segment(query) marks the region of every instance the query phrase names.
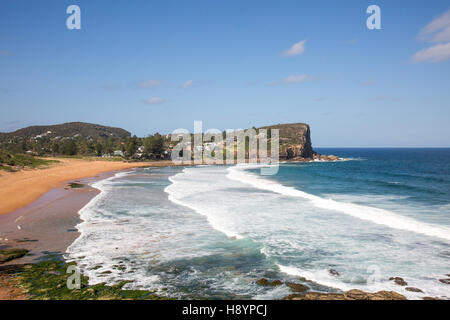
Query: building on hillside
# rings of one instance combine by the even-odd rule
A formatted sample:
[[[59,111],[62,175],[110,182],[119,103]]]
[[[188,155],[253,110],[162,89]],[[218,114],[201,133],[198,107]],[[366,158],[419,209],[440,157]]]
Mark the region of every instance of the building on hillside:
[[[114,156],[124,157],[125,156],[123,151],[119,150],[115,150],[114,152]]]

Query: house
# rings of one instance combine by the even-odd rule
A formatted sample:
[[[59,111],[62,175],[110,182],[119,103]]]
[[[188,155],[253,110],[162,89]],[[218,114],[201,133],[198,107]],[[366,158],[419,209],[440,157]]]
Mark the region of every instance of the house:
[[[116,150],[115,152],[114,150],[114,156],[117,156],[124,157],[124,152],[120,150]]]
[[[207,142],[209,143],[205,143],[204,146],[204,150],[208,151],[212,151],[216,148],[217,144],[214,142]]]

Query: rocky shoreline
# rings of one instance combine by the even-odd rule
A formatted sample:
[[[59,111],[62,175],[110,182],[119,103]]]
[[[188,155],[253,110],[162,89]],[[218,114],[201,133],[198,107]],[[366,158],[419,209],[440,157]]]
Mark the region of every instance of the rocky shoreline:
[[[280,280],[269,280],[265,278],[261,278],[256,281],[256,284],[267,287],[274,287],[284,285],[288,286],[293,293],[281,299],[284,300],[408,300],[405,296],[395,291],[382,290],[375,292],[366,292],[358,289],[354,289],[343,292],[319,292],[311,291],[309,287],[306,285],[294,282],[286,282],[284,283]],[[398,285],[403,287],[408,285],[404,279],[400,277],[390,277],[389,280],[394,282]],[[425,296],[421,300],[444,300],[445,298]],[[404,290],[414,292],[424,292],[420,289],[411,287],[406,287]],[[450,279],[439,279],[440,282],[450,284]],[[300,281],[314,283],[307,279],[303,278],[299,278]],[[331,274],[337,273],[337,271],[330,269]],[[445,276],[450,277],[450,273]]]
[[[19,259],[29,252],[25,249],[14,248],[0,251],[0,300],[27,299],[50,299],[54,300],[65,299],[111,299],[115,300],[126,299],[170,299],[170,298],[156,295],[154,291],[142,290],[126,290],[122,288],[128,281],[116,285],[110,286],[103,283],[98,285],[89,285],[87,277],[82,276],[82,288],[70,291],[66,286],[68,275],[66,271],[68,266],[75,263],[65,263],[61,256],[48,253],[41,262],[24,264],[4,264]],[[285,296],[280,300],[408,300],[405,296],[395,291],[383,290],[375,292],[366,292],[358,289],[354,289],[343,292],[313,292],[307,285],[293,281],[269,280],[265,278],[257,279],[255,284],[266,287],[275,287],[285,285],[290,288],[292,294]],[[393,281],[398,285],[404,287],[408,285],[402,277],[390,277],[389,281]],[[422,300],[441,300],[446,298],[424,296]],[[405,287],[406,291],[423,292],[419,288]],[[450,284],[450,279],[438,279],[443,283]],[[300,282],[313,283],[307,279],[299,278]],[[445,276],[450,277],[450,273]]]
[[[43,218],[53,226],[58,225],[59,229],[50,229],[57,232],[58,238],[42,238],[42,232],[39,233],[40,239],[36,239],[37,234],[32,233],[22,234],[34,230],[30,225],[35,225],[34,221],[28,226],[27,221],[22,217],[19,230],[16,225],[19,216],[25,216],[23,211],[4,218],[11,222],[8,245],[0,246],[0,299],[31,299],[38,298],[59,299],[63,297],[73,299],[95,299],[102,298],[119,299],[123,297],[132,298],[120,287],[100,286],[95,289],[87,284],[81,292],[75,292],[61,291],[66,279],[60,270],[67,265],[60,258],[44,263],[39,262],[47,253],[44,249],[60,254],[66,248],[65,241],[61,242],[61,234],[66,234],[67,241],[71,241],[79,235],[73,227],[78,221],[78,208],[86,203],[97,193],[86,184],[90,181],[103,178],[107,175],[85,180],[77,180],[58,191],[63,193],[64,197],[57,201],[51,196],[51,206],[41,204],[33,209],[35,214],[26,219],[37,218],[42,224]],[[303,283],[312,283],[308,279],[298,278],[299,283],[294,281],[285,282],[263,278],[255,281],[259,285],[273,287],[283,285],[289,287],[292,293],[283,298],[283,300],[406,300],[406,296],[394,291],[380,291],[372,293],[355,289],[343,292],[316,292]],[[396,276],[389,279],[406,291],[421,292],[419,288],[409,287],[407,282],[403,278]],[[146,291],[134,291],[132,296],[138,299],[160,299],[154,292]],[[313,158],[297,160],[303,162],[316,160],[321,161],[336,161],[343,160],[336,156],[327,156],[314,154]],[[44,296],[35,295],[34,290],[45,283],[47,292]],[[450,274],[446,274],[446,278],[438,279],[441,283],[450,284]],[[69,199],[73,199],[76,195],[82,196],[75,207]],[[446,299],[445,297],[423,297],[422,300],[433,300]],[[330,269],[330,274],[338,276],[338,271]],[[61,208],[66,213],[68,217],[60,215]],[[54,278],[51,282],[47,282],[48,274]],[[19,234],[29,236],[29,238],[18,238]],[[33,275],[37,278],[31,281],[29,276]],[[48,246],[53,243],[59,246]],[[3,224],[4,228],[10,224]],[[114,294],[109,295],[112,289]],[[32,284],[27,284],[26,279]],[[68,205],[72,209],[68,211]],[[54,211],[55,215],[49,214]],[[97,295],[97,291],[102,293]],[[289,161],[297,161],[293,159]]]
[[[31,264],[20,264],[0,265],[0,300],[174,300],[169,298],[157,295],[154,291],[148,290],[129,290],[122,288],[130,281],[123,281],[114,285],[108,285],[101,283],[94,285],[90,285],[88,277],[81,275],[79,288],[69,289],[68,284],[71,274],[67,272],[70,266],[74,266],[76,263],[67,263],[63,261],[61,256],[57,255],[48,254],[44,260],[40,262]]]

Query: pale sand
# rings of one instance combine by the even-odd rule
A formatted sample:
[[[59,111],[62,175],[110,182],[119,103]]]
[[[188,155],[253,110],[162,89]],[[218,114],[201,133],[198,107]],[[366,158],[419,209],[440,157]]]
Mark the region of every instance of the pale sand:
[[[38,199],[47,192],[54,188],[58,188],[69,181],[83,178],[92,177],[105,172],[139,167],[160,166],[170,166],[174,164],[170,161],[137,162],[131,163],[114,161],[96,160],[66,159],[55,159],[61,162],[42,169],[22,170],[18,172],[6,172],[0,171],[0,214],[5,214],[24,207]]]

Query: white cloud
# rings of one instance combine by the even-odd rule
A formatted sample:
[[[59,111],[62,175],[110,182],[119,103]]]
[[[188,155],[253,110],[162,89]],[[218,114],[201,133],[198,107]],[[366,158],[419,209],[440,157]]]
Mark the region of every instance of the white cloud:
[[[429,48],[425,49],[422,50],[418,52],[412,57],[412,61],[416,63],[423,62],[437,62],[444,61],[450,59],[450,41],[449,43],[443,44],[438,44]]]
[[[164,102],[164,101],[165,100],[160,97],[152,97],[150,98],[145,100],[145,103],[150,104],[160,104]]]
[[[185,82],[181,85],[181,88],[187,88],[191,86],[192,86],[193,82],[192,80],[189,80]]]
[[[450,59],[450,9],[448,11],[435,18],[422,29],[419,34],[419,38],[436,44],[428,48],[421,50],[414,54],[411,60],[415,63],[426,62],[438,62],[445,61]]]
[[[293,75],[289,76],[283,80],[285,84],[286,83],[298,83],[310,80],[311,78],[311,77],[305,74],[301,74],[303,75]]]
[[[450,10],[447,11],[434,19],[421,30],[419,37],[425,40],[429,40],[433,42],[445,42],[450,41]]]
[[[143,88],[151,88],[159,86],[161,84],[160,81],[156,80],[149,80],[138,83],[140,84],[138,85]]]
[[[284,56],[294,56],[303,54],[305,50],[305,46],[306,40],[302,40],[294,44],[290,49],[286,50],[281,54]]]

